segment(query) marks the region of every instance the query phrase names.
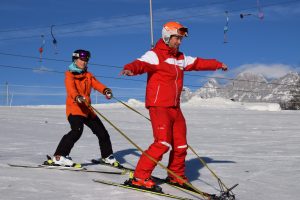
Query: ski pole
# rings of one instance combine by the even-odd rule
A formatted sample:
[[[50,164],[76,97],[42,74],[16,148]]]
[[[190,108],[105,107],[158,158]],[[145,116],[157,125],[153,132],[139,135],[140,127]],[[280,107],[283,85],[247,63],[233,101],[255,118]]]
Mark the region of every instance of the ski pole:
[[[150,118],[147,117],[138,111],[127,104],[113,96],[114,99],[125,106],[126,107],[140,115],[150,121],[151,121]]]
[[[190,145],[188,145],[188,147],[196,156],[200,161],[212,174],[218,181],[219,184],[222,190],[223,187],[225,187],[227,191],[228,189],[228,188],[221,180],[212,169],[210,169],[206,162],[202,159]],[[135,112],[145,118],[151,122],[151,119],[150,119],[137,110],[133,108],[127,104],[115,97],[112,97],[116,100],[131,110]]]
[[[209,197],[213,195],[203,192],[191,184],[187,182],[185,182],[184,183],[184,179],[171,170],[169,169],[151,156],[144,151],[143,151],[141,147],[140,147],[134,142],[123,132],[109,120],[102,114],[96,109],[91,105],[87,105],[90,109],[94,111],[99,115],[107,122],[124,137],[134,146],[145,155],[152,161],[161,167],[174,176],[180,180],[186,185],[194,190],[200,194],[204,199],[208,198],[208,200],[210,199]]]

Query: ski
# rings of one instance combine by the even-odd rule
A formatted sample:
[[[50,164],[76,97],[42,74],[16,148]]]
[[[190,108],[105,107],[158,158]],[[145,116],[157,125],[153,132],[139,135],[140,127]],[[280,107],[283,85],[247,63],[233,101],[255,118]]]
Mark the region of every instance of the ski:
[[[237,186],[238,184],[235,185],[230,188],[226,191],[222,191],[221,190],[220,195],[205,193],[206,192],[200,193],[194,190],[189,189],[173,184],[165,182],[166,184],[170,185],[170,186],[180,190],[184,192],[187,192],[194,195],[201,195],[203,198],[203,196],[209,200],[235,200],[235,196],[232,192],[231,194],[231,190]]]
[[[207,192],[197,191],[193,190],[193,188],[189,188],[183,187],[179,185],[168,182],[164,179],[158,177],[152,176],[153,179],[166,184],[181,191],[190,193],[191,195],[195,195],[199,196],[206,198],[210,200],[235,200],[235,196],[232,192],[232,190],[239,184],[236,184],[227,190],[222,190],[219,195],[206,193]],[[123,166],[122,165],[117,167],[107,164],[99,159],[93,159],[90,161],[94,164],[98,164],[107,166],[119,169],[125,170],[124,174],[132,172],[135,170],[133,169],[127,168]]]
[[[160,196],[167,197],[175,199],[184,200],[192,200],[192,199],[184,197],[182,197],[166,193],[153,191],[145,189],[133,187],[129,185],[123,184],[125,183],[120,183],[109,181],[107,181],[99,179],[93,179],[94,182],[100,183],[108,185],[115,186],[123,188],[137,191],[142,192],[144,192]]]
[[[160,183],[163,183],[168,185],[174,188],[182,191],[185,192],[189,193],[193,195],[201,195],[202,197],[206,197],[210,199],[210,200],[214,200],[214,197],[217,195],[205,193],[205,192],[200,193],[194,190],[193,190],[179,186],[180,185],[176,185],[166,181],[166,179],[163,179],[158,177],[152,176],[152,178],[156,181]]]
[[[203,198],[203,196],[209,199],[210,200],[235,200],[235,196],[232,192],[233,189],[239,185],[237,184],[233,185],[232,187],[225,191],[220,191],[220,195],[219,196],[215,194],[210,194],[205,192],[199,193],[199,192],[194,190],[191,188],[186,188],[176,184],[172,184],[172,183],[166,181],[166,179],[162,179],[158,177],[152,176],[153,179],[161,183],[164,183],[170,186],[180,190],[184,192],[187,192],[194,195],[201,195]]]
[[[20,164],[13,164],[9,163],[7,164],[11,167],[28,168],[33,168],[46,169],[63,170],[70,171],[81,172],[98,173],[112,174],[121,175],[125,174],[125,172],[124,171],[118,172],[107,171],[97,170],[93,170],[82,167],[81,168],[69,167],[62,166],[48,165],[44,165],[42,164],[38,165]]]
[[[112,167],[118,169],[123,170],[127,172],[135,171],[133,170],[135,169],[124,167],[124,166],[120,164],[119,166],[115,166],[108,164],[104,162],[100,159],[93,159],[90,161],[94,164],[96,164]]]

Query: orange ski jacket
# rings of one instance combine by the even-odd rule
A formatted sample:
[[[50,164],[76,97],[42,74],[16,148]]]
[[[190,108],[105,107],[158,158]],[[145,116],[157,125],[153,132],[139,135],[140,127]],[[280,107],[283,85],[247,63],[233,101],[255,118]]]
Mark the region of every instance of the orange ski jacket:
[[[67,118],[70,114],[75,115],[79,115],[87,117],[87,116],[91,115],[95,115],[95,113],[88,108],[84,103],[79,104],[81,103],[76,102],[76,97],[80,95],[84,97],[85,97],[87,104],[91,103],[90,93],[92,88],[98,91],[103,94],[104,91],[107,87],[96,79],[93,74],[89,72],[85,72],[80,74],[69,72],[71,71],[66,71],[65,74],[65,83],[67,95],[66,100],[66,112]]]

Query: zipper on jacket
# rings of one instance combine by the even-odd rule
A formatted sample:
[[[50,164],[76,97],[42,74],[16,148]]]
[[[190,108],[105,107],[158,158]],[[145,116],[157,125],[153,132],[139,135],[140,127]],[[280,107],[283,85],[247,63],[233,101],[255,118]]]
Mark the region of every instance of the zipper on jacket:
[[[155,99],[154,102],[155,104],[156,102],[157,101],[160,88],[160,85],[158,85],[158,86]]]
[[[174,65],[176,72],[175,87],[176,85],[176,94],[174,102],[175,103],[174,105],[175,107],[177,103],[176,100],[177,102],[178,90],[177,80],[178,78],[178,70],[176,66],[176,62],[174,58]]]
[[[85,79],[84,82],[84,92],[83,90],[84,95],[88,95],[88,90],[87,92],[88,88],[88,79]]]

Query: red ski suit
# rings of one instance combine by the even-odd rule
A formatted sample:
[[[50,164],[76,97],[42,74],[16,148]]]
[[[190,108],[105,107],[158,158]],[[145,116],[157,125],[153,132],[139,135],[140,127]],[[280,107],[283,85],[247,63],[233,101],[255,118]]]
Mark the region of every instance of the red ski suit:
[[[171,148],[168,168],[180,176],[185,175],[185,159],[188,146],[187,147],[186,134],[186,122],[180,108],[180,97],[183,86],[183,81],[184,71],[201,70],[214,70],[222,68],[222,63],[214,59],[205,59],[187,56],[175,49],[171,48],[160,39],[152,50],[147,52],[140,58],[124,66],[124,70],[129,70],[135,75],[144,73],[148,73],[145,104],[149,110],[153,131],[154,141],[145,152],[158,161],[160,161],[165,153]],[[142,155],[136,167],[134,175],[135,177],[144,179],[149,178],[156,164],[146,156]]]

